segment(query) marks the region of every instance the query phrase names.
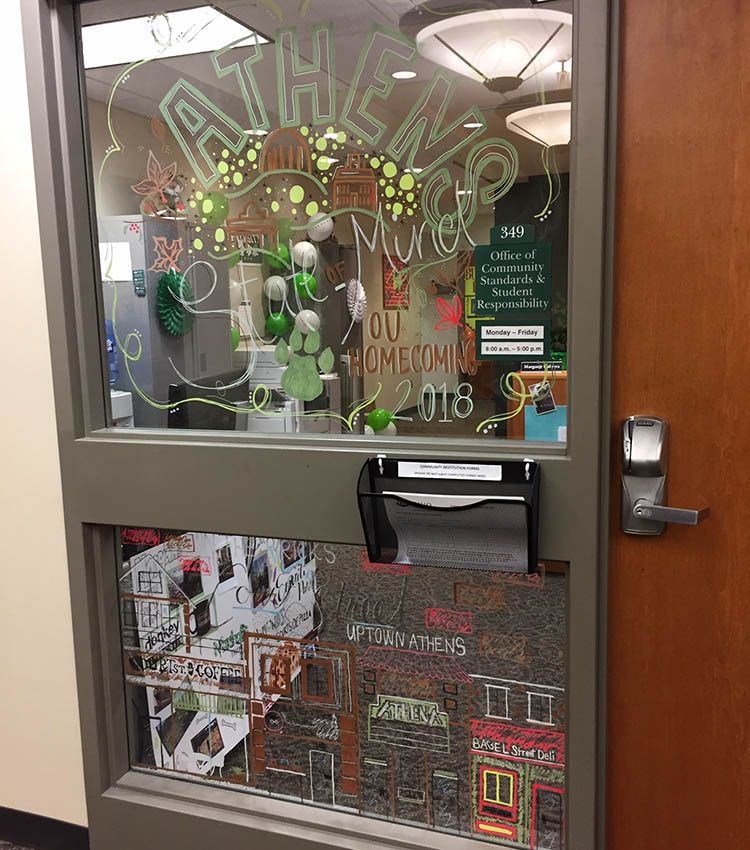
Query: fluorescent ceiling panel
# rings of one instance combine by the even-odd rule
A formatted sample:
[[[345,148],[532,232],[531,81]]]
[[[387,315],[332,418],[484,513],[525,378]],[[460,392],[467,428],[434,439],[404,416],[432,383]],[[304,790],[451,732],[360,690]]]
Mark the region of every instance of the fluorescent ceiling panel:
[[[172,57],[211,52],[237,42],[268,43],[267,39],[210,6],[196,8],[86,26],[82,28],[84,68],[92,68],[128,64],[144,59]]]

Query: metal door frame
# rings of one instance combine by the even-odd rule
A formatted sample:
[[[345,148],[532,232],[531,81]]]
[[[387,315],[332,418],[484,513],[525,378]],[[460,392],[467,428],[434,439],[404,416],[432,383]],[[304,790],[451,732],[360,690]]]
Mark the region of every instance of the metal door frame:
[[[88,816],[93,850],[130,850],[136,844],[156,848],[176,839],[188,850],[219,841],[230,845],[271,839],[279,850],[309,850],[338,846],[353,850],[424,847],[425,831],[413,827],[129,770],[116,580],[115,525],[137,525],[355,543],[362,543],[354,489],[361,462],[381,450],[393,456],[435,456],[435,440],[409,438],[384,444],[373,438],[298,437],[292,440],[271,435],[120,430],[107,427],[106,359],[96,278],[95,234],[89,211],[90,183],[77,40],[77,12],[71,0],[22,0],[33,143],[61,466]],[[571,147],[569,353],[574,370],[569,381],[570,440],[566,449],[525,442],[446,440],[438,449],[453,458],[517,458],[532,454],[543,466],[540,556],[570,561],[568,604],[567,845],[573,850],[593,850],[604,845],[605,708],[610,328],[616,98],[617,0],[575,0],[574,58],[576,86]],[[255,500],[256,524],[248,529],[249,506],[231,498],[225,482],[251,474],[269,480],[279,465],[297,470],[305,484],[283,495],[290,514],[274,513],[272,491]],[[477,850],[476,840],[430,831],[430,845],[438,850]],[[343,483],[327,506],[321,499],[307,505],[306,493],[333,475]]]

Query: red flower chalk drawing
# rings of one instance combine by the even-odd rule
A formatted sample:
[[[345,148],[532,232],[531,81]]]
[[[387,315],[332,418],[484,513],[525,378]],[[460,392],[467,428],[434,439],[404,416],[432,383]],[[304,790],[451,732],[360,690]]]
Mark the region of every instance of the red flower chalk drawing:
[[[461,326],[461,320],[463,316],[463,308],[461,299],[457,294],[451,303],[440,297],[436,299],[437,310],[444,318],[438,321],[434,328],[436,330],[443,330]]]

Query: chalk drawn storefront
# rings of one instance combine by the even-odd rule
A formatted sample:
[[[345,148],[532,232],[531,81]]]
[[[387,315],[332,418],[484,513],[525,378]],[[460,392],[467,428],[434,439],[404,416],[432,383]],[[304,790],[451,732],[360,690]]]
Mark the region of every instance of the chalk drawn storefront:
[[[468,711],[470,678],[454,658],[433,654],[422,654],[409,650],[370,646],[357,661],[361,671],[360,698],[364,708],[360,716],[367,721],[366,743],[363,735],[363,792],[365,809],[370,812],[399,819],[422,822],[446,829],[468,829],[465,806],[459,805],[459,798],[467,783],[466,771],[457,762],[456,754],[467,750],[467,732],[460,720]]]
[[[250,760],[249,784],[275,795],[309,800],[319,804],[359,807],[359,738],[357,722],[354,653],[351,647],[301,639],[279,639],[272,636],[248,633],[245,637],[250,676]]]
[[[472,796],[475,814],[473,830],[481,834],[518,841],[523,846],[530,846],[536,850],[562,850],[564,833],[563,814],[565,737],[562,733],[518,727],[492,720],[473,720],[471,726],[471,754]]]

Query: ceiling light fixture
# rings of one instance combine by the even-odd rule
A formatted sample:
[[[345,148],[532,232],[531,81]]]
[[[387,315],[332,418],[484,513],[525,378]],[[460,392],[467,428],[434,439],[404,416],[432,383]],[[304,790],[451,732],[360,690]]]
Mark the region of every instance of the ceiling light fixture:
[[[572,51],[572,14],[562,11],[525,7],[519,8],[489,9],[435,19],[416,33],[416,49],[425,58],[471,79],[483,83],[490,91],[501,93],[515,91],[530,77],[556,63],[568,59]]]
[[[398,70],[393,72],[392,72],[391,76],[395,79],[399,80],[412,79],[416,77],[417,73],[412,70]]]
[[[268,43],[268,39],[220,12],[211,6],[203,6],[195,8],[86,26],[82,27],[82,36],[84,68],[93,68],[129,64],[143,59],[172,57],[211,52],[232,44],[236,46],[249,40],[258,44]]]
[[[462,125],[464,126],[462,127],[470,129],[480,128],[484,126],[481,122],[468,122]]]
[[[545,104],[516,111],[506,116],[506,128],[530,140],[546,146],[564,145],[570,143],[571,133],[571,102],[546,103]]]
[[[270,131],[263,129],[248,129],[243,131],[248,135],[263,136],[267,135]]]

